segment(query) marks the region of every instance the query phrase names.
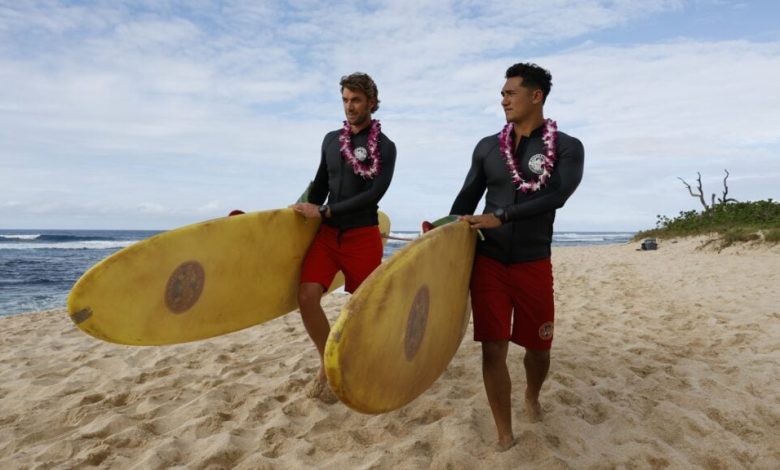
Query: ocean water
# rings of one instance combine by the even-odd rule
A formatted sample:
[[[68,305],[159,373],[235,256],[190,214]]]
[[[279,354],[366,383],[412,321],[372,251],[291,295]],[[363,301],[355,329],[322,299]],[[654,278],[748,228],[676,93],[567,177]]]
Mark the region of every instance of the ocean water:
[[[90,267],[120,249],[158,233],[154,231],[102,230],[98,231],[76,230],[0,230],[0,316],[65,307],[68,292],[81,275]],[[601,245],[627,242],[634,234],[626,232],[562,232],[554,234],[553,246]],[[384,250],[384,256],[388,257],[405,245],[406,241],[388,240]],[[413,239],[420,235],[415,231],[400,231],[390,233],[395,237]]]

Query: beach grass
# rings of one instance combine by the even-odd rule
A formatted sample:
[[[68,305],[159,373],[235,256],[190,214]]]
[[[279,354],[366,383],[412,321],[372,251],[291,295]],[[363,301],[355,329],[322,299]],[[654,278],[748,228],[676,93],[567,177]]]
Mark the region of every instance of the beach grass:
[[[649,237],[669,238],[688,237],[714,234],[723,247],[737,243],[752,242],[756,241],[760,242],[777,243],[780,239],[780,204],[770,198],[766,200],[718,204],[704,211],[682,211],[676,216],[672,218],[659,214],[655,228],[638,232],[634,237],[634,242]]]

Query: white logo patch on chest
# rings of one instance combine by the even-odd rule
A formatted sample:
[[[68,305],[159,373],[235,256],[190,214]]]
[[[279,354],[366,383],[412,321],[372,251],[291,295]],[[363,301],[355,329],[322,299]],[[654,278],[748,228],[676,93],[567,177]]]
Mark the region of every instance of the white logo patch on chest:
[[[544,154],[534,154],[529,160],[528,165],[530,170],[537,175],[541,175],[543,172]]]
[[[368,156],[368,153],[365,147],[357,147],[354,151],[354,155],[357,160],[361,162],[365,161]]]

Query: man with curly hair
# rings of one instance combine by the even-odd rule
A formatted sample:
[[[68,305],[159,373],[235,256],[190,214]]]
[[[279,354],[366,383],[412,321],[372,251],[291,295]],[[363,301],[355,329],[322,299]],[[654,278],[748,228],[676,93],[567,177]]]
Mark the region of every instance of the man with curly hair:
[[[320,303],[321,298],[339,271],[344,273],[346,291],[352,293],[381,262],[383,247],[378,226],[378,203],[389,187],[393,174],[396,155],[395,144],[381,131],[380,122],[371,118],[379,107],[378,89],[372,78],[365,73],[355,73],[341,78],[341,95],[346,119],[342,128],[328,133],[322,142],[320,163],[308,195],[308,201],[290,206],[306,218],[322,218],[321,226],[303,261],[298,298],[303,323],[320,356],[320,369],[307,394],[328,403],[336,402],[336,397],[328,386],[324,370],[323,355],[330,327]]]

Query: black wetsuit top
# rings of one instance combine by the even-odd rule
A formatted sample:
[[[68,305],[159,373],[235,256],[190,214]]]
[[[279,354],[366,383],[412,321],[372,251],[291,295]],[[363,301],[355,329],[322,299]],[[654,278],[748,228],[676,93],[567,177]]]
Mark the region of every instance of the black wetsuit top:
[[[507,264],[536,260],[549,257],[556,209],[562,207],[581,181],[583,170],[584,150],[580,140],[558,131],[556,162],[547,183],[538,191],[526,193],[516,190],[505,161],[499,150],[498,134],[486,137],[477,144],[472,157],[472,163],[463,187],[453,203],[450,214],[469,215],[473,213],[487,188],[487,193],[484,214],[492,213],[499,207],[504,208],[509,221],[494,229],[482,230],[486,240],[478,242],[477,253]],[[532,132],[530,136],[521,138],[514,155],[518,170],[525,181],[537,180],[538,174],[531,171],[529,164],[533,156],[535,163],[540,160],[539,154],[545,153],[541,137],[543,125]]]
[[[327,204],[330,208],[331,217],[323,219],[323,224],[344,230],[378,224],[378,203],[388,189],[393,175],[396,155],[395,144],[382,132],[379,136],[379,156],[381,164],[379,174],[372,179],[366,179],[354,173],[353,168],[341,155],[339,137],[341,130],[328,132],[323,140],[320,164],[309,193],[308,202],[319,205],[323,204],[327,196]],[[351,137],[353,148],[363,147],[367,149],[369,126]],[[370,156],[365,163],[370,164]]]

